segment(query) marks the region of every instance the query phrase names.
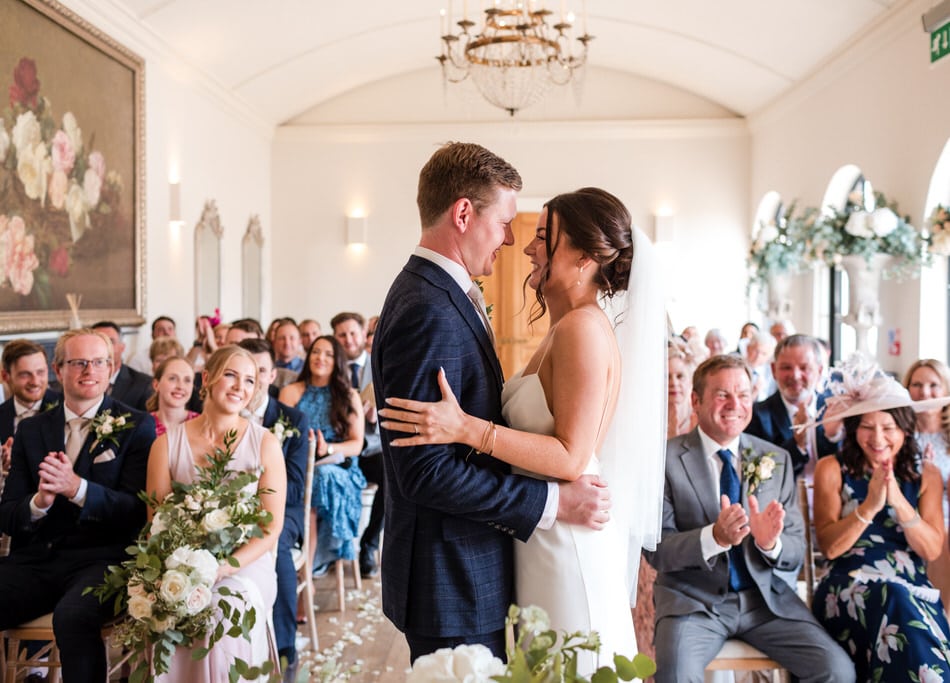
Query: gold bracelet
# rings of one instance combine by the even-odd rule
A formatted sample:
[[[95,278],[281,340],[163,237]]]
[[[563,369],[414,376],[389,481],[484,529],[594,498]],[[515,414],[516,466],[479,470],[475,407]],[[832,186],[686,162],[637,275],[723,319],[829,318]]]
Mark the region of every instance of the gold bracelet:
[[[913,528],[920,524],[921,520],[919,513],[919,511],[915,509],[915,513],[913,517],[909,520],[905,522],[899,522],[900,525],[905,529]]]
[[[491,442],[488,451],[485,452],[489,455],[492,455],[494,448],[497,435],[497,426],[492,422],[491,429]]]
[[[489,453],[488,449],[489,443],[489,438],[494,424],[492,421],[488,421],[488,423],[484,432],[480,443],[479,452],[484,453]]]
[[[854,513],[858,520],[863,523],[868,525],[873,523],[873,520],[866,519],[860,514],[859,507],[855,507]]]

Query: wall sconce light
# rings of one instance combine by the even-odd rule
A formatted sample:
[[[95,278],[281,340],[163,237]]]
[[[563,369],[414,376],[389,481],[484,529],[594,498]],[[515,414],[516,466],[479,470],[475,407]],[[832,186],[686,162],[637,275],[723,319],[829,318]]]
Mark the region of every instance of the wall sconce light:
[[[347,216],[345,221],[346,223],[346,244],[349,246],[358,246],[365,247],[367,243],[367,218],[364,214],[359,216]]]
[[[183,221],[181,215],[181,207],[180,182],[171,182],[170,187],[169,222],[171,227],[178,227],[182,225]]]
[[[654,215],[654,244],[665,243],[669,243],[674,241],[675,234],[675,216],[671,213],[659,213]]]

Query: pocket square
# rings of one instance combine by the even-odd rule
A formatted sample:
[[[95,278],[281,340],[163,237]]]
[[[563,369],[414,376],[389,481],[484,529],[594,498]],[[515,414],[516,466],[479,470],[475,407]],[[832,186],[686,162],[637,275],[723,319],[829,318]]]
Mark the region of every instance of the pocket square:
[[[93,464],[99,464],[111,461],[115,459],[116,455],[112,449],[110,449],[93,458]]]

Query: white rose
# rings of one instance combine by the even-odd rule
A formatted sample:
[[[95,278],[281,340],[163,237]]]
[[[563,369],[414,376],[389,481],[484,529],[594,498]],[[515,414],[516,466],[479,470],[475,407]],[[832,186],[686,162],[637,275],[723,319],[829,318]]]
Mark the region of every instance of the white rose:
[[[128,611],[130,616],[134,619],[141,621],[151,617],[152,613],[152,603],[145,595],[137,595],[129,597],[128,606]]]
[[[84,174],[83,183],[83,189],[87,203],[90,207],[94,207],[98,205],[100,200],[102,185],[102,179],[93,169],[88,168]]]
[[[212,596],[211,588],[200,584],[194,587],[188,596],[186,602],[186,609],[189,614],[193,615],[200,612],[211,604]]]
[[[41,142],[18,151],[17,174],[24,186],[24,191],[30,199],[39,200],[45,205],[47,179],[52,170],[51,162],[45,145]]]
[[[282,440],[285,430],[284,426],[280,423],[276,423],[273,428],[273,433],[278,440]]]
[[[223,529],[230,525],[230,516],[227,511],[219,508],[211,511],[204,516],[201,522],[201,528],[208,533]]]
[[[546,631],[550,628],[550,622],[547,613],[540,607],[534,605],[530,605],[522,608],[520,619],[521,626],[526,632],[534,634],[540,633]]]
[[[124,416],[115,417],[114,424],[117,427],[121,427],[125,425],[126,421]]]
[[[193,550],[185,545],[176,549],[165,561],[165,565],[167,569],[176,569],[181,566],[190,566],[190,560]]]
[[[890,209],[885,207],[877,209],[871,213],[868,222],[869,226],[877,236],[883,237],[894,231],[899,226],[899,217]]]
[[[0,123],[0,164],[2,164],[6,157],[7,152],[10,146],[10,137],[1,121]]]
[[[177,626],[177,618],[173,615],[169,615],[162,619],[151,619],[151,629],[157,633],[162,633]]]
[[[66,209],[69,215],[71,235],[73,242],[78,241],[90,225],[88,215],[88,211],[83,190],[78,183],[72,182],[66,197]]]
[[[406,683],[490,683],[492,676],[505,674],[505,666],[501,661],[493,656],[488,648],[482,645],[461,645],[453,649],[443,648],[417,659],[406,679]]]
[[[63,130],[69,139],[73,149],[77,156],[81,151],[83,146],[81,129],[79,127],[75,117],[71,112],[66,112],[63,117]]]
[[[758,475],[760,482],[771,478],[776,465],[774,461],[770,458],[763,458],[758,465]]]
[[[66,173],[61,170],[54,170],[50,179],[48,189],[48,194],[52,207],[58,210],[62,210],[65,204],[65,200],[69,185],[69,181]]]
[[[175,570],[170,570],[165,572],[162,578],[160,592],[163,599],[170,603],[175,603],[184,600],[190,588],[190,582],[187,576],[182,572]]]
[[[99,428],[99,434],[103,436],[107,436],[112,434],[113,430],[113,426],[111,422],[105,421]]]
[[[200,504],[192,494],[186,494],[183,502],[186,509],[193,511],[199,510],[201,508]]]
[[[40,125],[32,111],[27,111],[19,116],[12,130],[12,140],[18,155],[20,155],[42,142],[41,131]]]
[[[139,583],[128,582],[127,587],[127,592],[130,597],[140,596],[144,596],[146,593],[142,585]]]
[[[160,513],[156,513],[153,518],[150,528],[150,535],[155,535],[166,531],[168,527],[162,514]]]
[[[870,238],[875,235],[868,224],[868,214],[863,211],[855,211],[851,213],[845,226],[845,231],[854,236],[864,238]]]
[[[763,244],[773,241],[778,238],[779,234],[777,226],[774,223],[770,222],[769,223],[762,225],[758,237],[758,241]]]
[[[188,564],[193,570],[198,579],[203,583],[209,586],[213,585],[216,579],[219,565],[213,554],[208,551],[203,549],[191,551],[188,560]]]

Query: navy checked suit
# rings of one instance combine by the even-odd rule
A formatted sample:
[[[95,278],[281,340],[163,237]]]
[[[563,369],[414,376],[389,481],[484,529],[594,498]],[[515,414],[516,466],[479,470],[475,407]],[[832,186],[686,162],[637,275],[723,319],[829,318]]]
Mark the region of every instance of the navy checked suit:
[[[306,416],[300,411],[269,397],[261,425],[270,430],[281,416],[285,416],[297,433],[284,439],[282,446],[287,475],[287,495],[285,509],[284,525],[278,542],[276,562],[277,580],[277,595],[273,612],[275,632],[279,654],[288,658],[288,663],[292,663],[296,658],[295,640],[296,634],[297,578],[291,551],[302,539],[306,528],[303,511],[308,450],[308,438],[309,426]]]
[[[84,588],[102,583],[106,567],[126,558],[125,548],[135,539],[145,522],[145,505],[136,495],[145,487],[148,453],[156,435],[153,417],[105,397],[98,413],[111,409],[114,417],[128,412],[133,428],[115,434],[118,446],[106,441],[91,447],[96,438],[92,428],[77,458],[74,471],[88,482],[85,503],[81,508],[59,495],[45,517],[32,522],[29,503],[39,486],[38,466],[49,453],[64,450],[65,420],[63,405],[21,422],[14,440],[11,469],[0,503],[0,530],[12,536],[11,555],[0,559],[0,630],[52,611],[54,631],[61,654],[66,682],[105,680],[105,651],[100,635],[101,625],[113,616],[112,604],[100,605],[96,597],[82,594]]]
[[[15,435],[14,423],[16,412],[13,396],[0,405],[0,444],[5,443],[7,439]],[[54,391],[47,389],[41,402],[40,411],[47,409],[53,405],[62,402],[62,395]]]
[[[388,443],[393,435],[383,430],[382,443],[386,485],[382,583],[384,613],[413,643],[413,639],[468,638],[503,630],[508,605],[513,601],[513,538],[524,541],[531,535],[543,512],[547,494],[546,482],[511,474],[508,465],[458,444],[393,449]],[[497,422],[501,421],[502,373],[488,335],[469,298],[443,269],[420,257],[412,256],[390,289],[377,326],[372,361],[376,402],[382,407],[388,395],[432,401],[441,399],[436,374],[441,366],[462,408],[470,414]]]

